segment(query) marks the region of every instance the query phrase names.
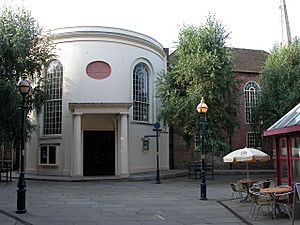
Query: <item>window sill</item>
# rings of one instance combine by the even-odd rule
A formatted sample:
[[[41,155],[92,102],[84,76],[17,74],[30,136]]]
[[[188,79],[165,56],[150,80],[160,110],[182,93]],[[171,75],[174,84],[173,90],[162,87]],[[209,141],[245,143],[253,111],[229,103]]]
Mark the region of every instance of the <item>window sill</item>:
[[[54,139],[62,139],[62,135],[44,135],[40,137],[41,140]]]
[[[39,164],[36,166],[47,167],[57,167],[60,165],[56,164]]]
[[[153,123],[149,122],[137,121],[131,121],[132,124],[145,125],[149,125],[153,126]]]

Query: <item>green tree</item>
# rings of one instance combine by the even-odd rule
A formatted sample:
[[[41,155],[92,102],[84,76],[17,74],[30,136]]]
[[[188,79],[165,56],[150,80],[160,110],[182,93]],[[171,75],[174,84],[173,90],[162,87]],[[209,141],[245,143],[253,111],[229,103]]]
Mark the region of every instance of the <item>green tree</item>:
[[[261,87],[261,91],[256,105],[253,112],[254,127],[258,130],[264,130],[268,128],[300,102],[300,43],[299,39],[295,39],[286,47],[275,46],[272,50],[266,62],[266,64],[259,78],[259,83]]]
[[[205,24],[201,26],[197,27],[189,25],[182,28],[179,34],[179,40],[176,52],[174,53],[175,57],[174,62],[168,72],[160,75],[157,85],[157,93],[162,103],[160,116],[161,120],[170,125],[174,125],[187,140],[199,134],[199,115],[195,108],[199,103],[202,96],[205,98],[205,101],[209,108],[207,115],[206,144],[208,151],[217,153],[229,149],[230,138],[237,124],[238,98],[238,83],[232,69],[232,57],[231,50],[225,46],[228,35],[220,22],[216,21],[213,16],[209,16]]]
[[[17,84],[21,77],[25,75],[34,84],[32,94],[30,97],[32,104],[32,108],[39,112],[46,97],[42,89],[41,83],[42,79],[41,75],[42,67],[53,56],[51,53],[54,47],[51,40],[51,35],[42,33],[42,29],[38,24],[36,20],[32,17],[30,12],[23,8],[14,9],[10,7],[3,7],[0,12],[0,106],[0,143],[17,143],[20,136],[20,126],[21,120],[20,115],[21,97],[17,88]],[[27,118],[26,125],[26,131],[28,135],[33,127]]]

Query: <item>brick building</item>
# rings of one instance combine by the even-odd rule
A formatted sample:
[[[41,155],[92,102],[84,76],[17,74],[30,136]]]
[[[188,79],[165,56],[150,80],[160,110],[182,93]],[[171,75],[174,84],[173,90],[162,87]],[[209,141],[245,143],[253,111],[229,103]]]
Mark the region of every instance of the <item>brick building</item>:
[[[241,82],[239,83],[240,99],[240,108],[238,116],[239,127],[235,132],[232,138],[231,148],[232,150],[242,148],[246,146],[249,147],[261,148],[261,141],[258,141],[262,134],[253,132],[251,128],[251,109],[252,103],[256,101],[256,96],[260,88],[259,84],[257,82],[257,77],[260,73],[268,56],[267,52],[260,50],[243,49],[237,48],[232,48],[233,58],[233,70],[237,75],[237,79]],[[200,153],[194,152],[194,144],[189,144],[184,141],[183,138],[178,135],[176,131],[176,127],[171,127],[170,132],[170,168],[183,169],[187,168],[187,163],[192,160],[200,159]],[[217,159],[215,163],[218,166],[222,165],[221,160]],[[170,58],[172,61],[172,53]]]

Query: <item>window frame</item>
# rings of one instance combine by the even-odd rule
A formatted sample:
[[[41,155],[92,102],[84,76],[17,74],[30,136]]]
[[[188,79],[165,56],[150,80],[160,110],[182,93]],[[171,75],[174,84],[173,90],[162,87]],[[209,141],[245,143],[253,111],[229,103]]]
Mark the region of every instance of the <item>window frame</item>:
[[[146,62],[142,61],[138,61],[134,66],[132,72],[132,100],[133,104],[132,111],[132,118],[134,122],[143,123],[150,123],[151,119],[151,99],[150,90],[151,92],[150,84],[150,80],[151,72],[150,68]],[[138,66],[143,66],[143,70],[147,72],[141,75],[143,75],[143,77],[136,77],[141,74],[136,74],[136,70]],[[141,90],[145,90],[146,88],[146,93],[143,94]],[[146,116],[145,120],[142,118]]]
[[[261,148],[262,146],[262,134],[260,132],[250,131],[246,133],[246,146],[250,148]],[[250,145],[250,141],[252,143],[254,143],[254,145]]]
[[[49,63],[46,69],[45,74],[45,92],[49,95],[44,107],[43,118],[43,135],[62,135],[62,115],[63,81],[63,66],[59,60],[55,59]],[[51,79],[50,81],[49,83],[49,79]]]
[[[252,108],[256,105],[258,93],[260,92],[260,87],[256,81],[248,81],[244,86],[244,113],[245,123],[248,124],[252,124]]]
[[[58,166],[58,151],[60,144],[52,144],[48,143],[50,144],[41,144],[39,147],[38,161],[38,165],[43,166]],[[51,147],[55,149],[54,150],[55,156],[54,154],[55,161],[54,163],[50,163],[50,149]],[[45,148],[46,148],[46,163],[42,162],[42,158],[43,154],[42,149]]]

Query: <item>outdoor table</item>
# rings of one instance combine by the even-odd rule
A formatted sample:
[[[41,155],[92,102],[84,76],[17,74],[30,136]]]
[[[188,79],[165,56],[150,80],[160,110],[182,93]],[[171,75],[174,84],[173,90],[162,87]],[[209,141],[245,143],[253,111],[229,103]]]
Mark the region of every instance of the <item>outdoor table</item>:
[[[285,193],[291,191],[292,189],[288,187],[272,187],[270,188],[264,188],[260,189],[260,192],[265,193],[275,194],[278,193]]]
[[[277,204],[276,203],[276,199],[275,194],[279,194],[289,192],[293,190],[289,187],[272,187],[270,188],[264,188],[260,189],[261,194],[262,193],[266,193],[270,194],[270,195],[274,200],[274,206],[271,213],[273,212],[273,218],[276,219],[276,207],[280,213],[283,213],[279,208]]]
[[[257,182],[256,180],[244,179],[243,180],[239,180],[238,183],[243,185],[244,188],[245,186],[246,191],[246,195],[244,199],[241,200],[241,202],[246,201],[250,195],[249,194],[249,190],[252,185]]]

